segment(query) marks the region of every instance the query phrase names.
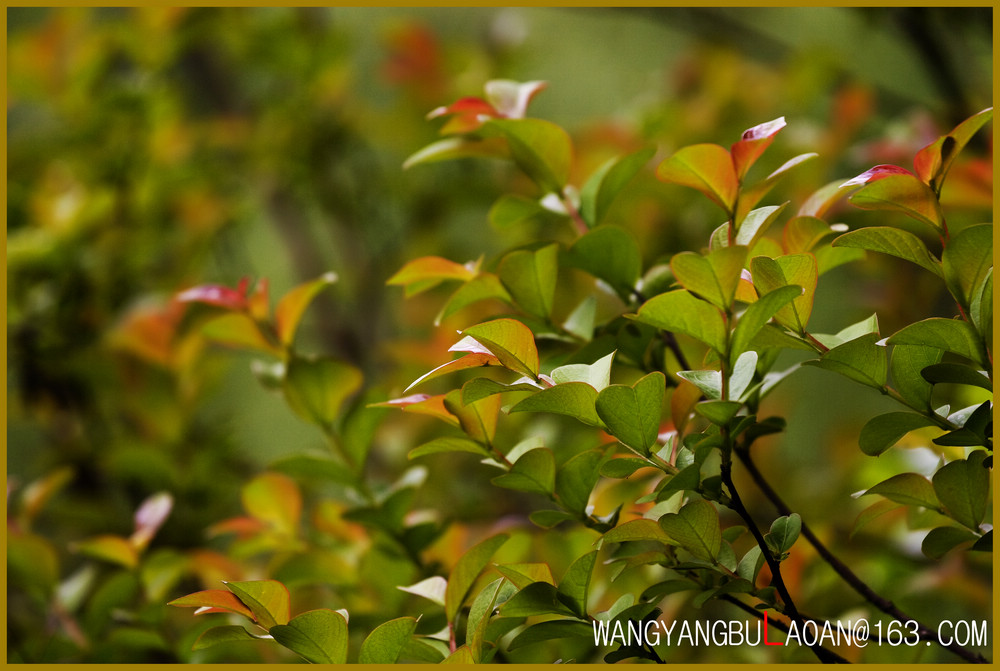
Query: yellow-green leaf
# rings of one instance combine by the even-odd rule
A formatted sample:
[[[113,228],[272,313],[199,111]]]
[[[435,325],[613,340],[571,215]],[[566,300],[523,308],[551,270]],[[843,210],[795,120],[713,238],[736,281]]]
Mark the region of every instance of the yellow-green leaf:
[[[505,368],[537,378],[539,367],[539,358],[533,335],[530,329],[519,321],[509,318],[501,318],[472,326],[463,331],[462,335],[470,336],[487,348],[500,362]]]
[[[327,609],[317,609],[300,614],[287,623],[270,627],[269,632],[277,642],[293,651],[309,662],[323,664],[346,664],[348,643],[348,628],[347,621],[341,613]]]
[[[279,624],[287,624],[289,620],[290,599],[288,589],[280,582],[272,580],[225,582],[226,587],[249,608],[258,624],[269,630]]]
[[[291,344],[303,313],[318,293],[322,289],[335,283],[339,277],[335,273],[329,272],[319,278],[302,284],[292,289],[279,300],[275,310],[275,324],[279,337],[284,344]]]
[[[723,208],[728,214],[732,213],[738,192],[739,182],[729,151],[719,145],[711,144],[699,144],[682,148],[658,167],[656,174],[662,181],[680,184],[700,191]]]

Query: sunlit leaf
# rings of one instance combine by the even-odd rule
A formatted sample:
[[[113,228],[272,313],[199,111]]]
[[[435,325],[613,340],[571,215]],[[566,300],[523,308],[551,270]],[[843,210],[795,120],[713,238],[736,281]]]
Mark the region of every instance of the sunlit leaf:
[[[793,299],[790,305],[785,305],[777,310],[774,316],[779,323],[801,334],[805,331],[812,310],[818,277],[818,270],[815,256],[807,253],[781,256],[775,259],[759,256],[752,259],[751,270],[754,284],[760,294],[769,293],[780,287],[796,285],[803,288],[801,295]]]
[[[597,398],[595,406],[598,415],[608,428],[609,432],[624,443],[644,453],[648,453],[652,446],[657,443],[665,385],[665,379],[662,373],[653,372],[640,379],[631,386],[621,385],[611,385],[602,390]]]
[[[738,180],[742,181],[748,170],[771,144],[777,134],[786,124],[784,116],[761,124],[744,131],[740,140],[733,144],[730,151]]]
[[[712,504],[704,500],[693,500],[682,507],[678,513],[667,513],[660,518],[659,523],[668,536],[698,558],[714,562],[719,554],[722,539],[718,513]]]
[[[441,376],[464,369],[488,366],[499,366],[500,362],[498,358],[491,353],[473,352],[460,357],[435,368],[421,376],[414,381],[404,390],[404,393],[423,383]]]
[[[253,615],[249,608],[230,591],[222,590],[206,590],[187,595],[171,601],[166,605],[181,607],[192,607],[200,609],[209,609],[215,612],[232,612],[254,620]]]
[[[482,132],[487,135],[492,134],[505,138],[509,147],[510,155],[521,170],[545,191],[560,193],[568,181],[572,157],[572,144],[567,132],[557,125],[541,119],[494,119],[483,125]]]
[[[944,277],[949,289],[960,305],[968,309],[972,303],[974,289],[980,285],[993,265],[993,224],[984,224],[966,228],[949,240],[943,251],[942,262]]]
[[[927,247],[919,238],[906,230],[888,227],[869,227],[847,233],[837,238],[833,243],[833,247],[844,247],[862,249],[889,254],[912,262],[926,269],[939,276],[943,276],[941,264],[936,258],[932,256]]]
[[[638,519],[628,521],[617,526],[603,535],[602,542],[607,543],[619,543],[633,541],[656,541],[668,544],[673,542],[671,538],[656,521],[649,519]]]
[[[764,179],[751,185],[745,184],[741,187],[736,220],[741,229],[749,212],[754,209],[757,205],[771,190],[778,182],[796,167],[819,156],[815,151],[798,155],[788,160]]]
[[[431,454],[451,452],[460,452],[476,454],[485,457],[489,456],[490,452],[483,444],[467,438],[454,436],[439,436],[415,448],[408,453],[408,458],[413,459]]]
[[[825,185],[811,195],[800,207],[797,213],[800,216],[808,216],[822,218],[845,193],[855,188],[854,184],[846,183],[841,178]]]
[[[955,158],[976,133],[981,128],[992,119],[992,106],[975,114],[962,122],[948,134],[939,138],[919,151],[914,160],[915,169],[919,177],[936,191],[940,191],[941,184]]]
[[[762,293],[757,301],[748,306],[744,313],[740,316],[732,335],[730,350],[733,362],[749,348],[751,342],[764,326],[781,308],[793,300],[803,295],[803,289],[795,285],[781,287]]]
[[[885,386],[888,368],[888,359],[885,347],[879,345],[879,334],[872,333],[844,343],[824,353],[820,359],[803,362],[803,365],[812,365],[841,374],[851,379],[880,390]]]
[[[348,643],[348,630],[347,621],[341,613],[327,609],[319,609],[302,613],[284,624],[280,624],[270,627],[269,632],[276,641],[312,663],[329,664],[346,664]]]
[[[546,319],[551,315],[558,271],[558,244],[552,244],[535,251],[521,249],[508,253],[501,261],[497,273],[501,281],[512,297],[515,303],[530,314]]]
[[[372,404],[371,407],[386,407],[391,408],[396,407],[408,412],[433,416],[455,426],[459,425],[458,419],[445,408],[444,403],[445,394],[431,396],[426,394],[415,394],[408,396]]]
[[[468,645],[461,645],[445,659],[440,663],[445,664],[459,664],[468,665],[475,664],[476,661]]]
[[[873,334],[880,334],[877,314],[874,313],[868,317],[844,328],[836,334],[832,335],[826,334],[812,334],[814,339],[818,341],[828,348],[834,348],[847,342],[866,335]]]
[[[598,552],[594,550],[576,559],[569,567],[557,586],[558,593],[564,596],[565,600],[577,616],[583,618],[587,616],[587,605],[591,578],[596,561]]]
[[[126,539],[115,535],[108,534],[87,539],[73,543],[71,547],[75,551],[88,556],[120,565],[133,570],[138,564],[139,560],[138,549]]]
[[[272,472],[259,475],[241,488],[241,498],[243,506],[249,515],[263,522],[280,533],[291,536],[296,534],[302,507],[301,493],[295,481],[284,475]]]
[[[447,580],[439,576],[434,576],[409,586],[402,586],[398,587],[399,590],[420,596],[432,601],[442,606],[445,606],[445,596],[447,588]]]
[[[476,596],[471,606],[468,618],[466,639],[470,650],[477,662],[483,662],[483,655],[484,639],[490,619],[495,609],[495,605],[505,581],[502,577],[490,584]]]
[[[611,368],[615,352],[612,352],[591,364],[568,364],[551,370],[550,376],[557,385],[572,382],[582,382],[594,387],[596,391],[601,391],[610,384]]]
[[[220,344],[236,348],[256,350],[277,356],[283,356],[281,350],[268,340],[261,332],[257,324],[246,314],[242,312],[224,314],[205,323],[202,332],[205,337]]]
[[[508,369],[537,378],[539,367],[538,353],[531,330],[521,322],[507,317],[475,325],[463,331],[462,335],[472,337],[482,344]]]
[[[778,206],[766,206],[749,211],[738,224],[734,244],[751,248],[757,243],[787,206],[788,201]]]
[[[684,288],[722,309],[731,307],[747,254],[747,247],[733,246],[714,250],[707,257],[691,252],[684,252],[674,255],[670,264],[676,278]]]
[[[720,353],[724,352],[727,333],[722,313],[715,307],[704,301],[700,300],[684,289],[660,294],[648,300],[639,309],[636,319],[657,328],[687,335],[706,344]]]
[[[605,163],[589,178],[580,191],[580,214],[591,228],[601,223],[614,200],[626,185],[645,165],[655,155],[655,148],[647,147],[625,157],[611,159]]]
[[[284,295],[279,301],[276,307],[274,316],[275,324],[279,337],[284,344],[291,344],[294,339],[295,333],[305,310],[315,297],[322,289],[335,283],[338,279],[337,273],[329,272],[319,278],[297,286]]]
[[[784,252],[788,254],[814,251],[814,249],[828,238],[834,236],[837,232],[825,221],[816,217],[802,216],[796,216],[788,221],[785,225],[782,237],[782,244]]]
[[[507,144],[500,138],[475,139],[464,137],[449,137],[437,141],[419,150],[407,158],[403,164],[403,168],[407,169],[420,164],[471,157],[509,158],[510,154]]]
[[[465,552],[452,569],[449,577],[445,597],[445,613],[449,622],[454,622],[456,616],[473,584],[494,554],[510,537],[506,534],[498,534],[479,543]]]
[[[509,489],[545,495],[551,494],[554,490],[556,469],[554,456],[551,451],[545,448],[539,448],[531,450],[520,456],[507,473],[494,478],[490,481],[495,485]]]
[[[962,356],[986,368],[991,367],[982,341],[974,327],[966,321],[942,318],[930,318],[906,326],[888,339],[888,344],[921,345],[939,348]]]
[[[932,478],[934,492],[953,518],[970,529],[978,530],[988,508],[989,498],[990,470],[983,465],[988,453],[981,450],[975,450],[966,459],[950,462],[938,470]]]
[[[914,473],[903,473],[891,477],[883,481],[866,491],[863,495],[877,494],[897,503],[924,507],[930,509],[938,509],[940,505],[931,482],[924,477]]]
[[[361,646],[358,660],[359,664],[395,664],[417,626],[417,620],[412,617],[401,617],[381,624],[366,637]]]
[[[698,190],[722,207],[727,213],[731,213],[738,193],[739,180],[730,153],[722,147],[714,144],[699,144],[682,148],[658,167],[656,174],[660,180],[679,184]]]
[[[938,230],[942,229],[943,214],[938,199],[928,186],[907,171],[872,178],[849,198],[850,202],[861,209],[901,212]]]
[[[461,427],[471,439],[490,445],[495,435],[498,417],[501,405],[501,398],[495,394],[468,404],[463,403],[461,398],[462,390],[454,390],[445,395],[444,404],[448,411],[458,418]]]
[[[290,599],[288,589],[280,582],[273,580],[225,582],[226,587],[234,594],[250,609],[257,623],[269,630],[277,625],[288,623],[290,614],[289,609]]]
[[[583,382],[567,382],[538,392],[520,401],[510,409],[509,413],[522,412],[548,412],[572,417],[590,426],[603,427],[604,423],[598,414],[595,406],[598,396],[597,390],[592,386]]]

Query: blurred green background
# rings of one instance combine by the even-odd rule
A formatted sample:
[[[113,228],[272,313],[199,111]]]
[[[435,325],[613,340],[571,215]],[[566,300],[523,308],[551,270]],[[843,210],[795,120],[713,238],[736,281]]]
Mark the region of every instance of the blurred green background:
[[[374,394],[398,395],[411,380],[438,364],[452,332],[432,328],[440,294],[407,301],[384,281],[408,260],[431,253],[464,263],[532,238],[538,231],[491,229],[486,213],[499,195],[525,188],[508,166],[467,160],[401,170],[406,157],[438,136],[426,112],[466,95],[479,95],[488,79],[547,80],[530,113],[569,129],[577,148],[577,185],[607,157],[655,143],[660,160],[685,144],[734,141],[744,129],[783,115],[789,123],[759,169],[772,169],[802,151],[820,152],[782,195],[799,198],[833,179],[852,177],[878,162],[909,166],[917,149],[992,102],[992,10],[988,8],[453,8],[345,8],[223,9],[8,8],[7,349],[7,468],[9,493],[62,473],[66,483],[29,517],[34,532],[52,546],[39,552],[53,563],[49,580],[72,574],[85,560],[67,550],[70,543],[98,533],[128,533],[136,504],[155,491],[171,490],[179,502],[157,542],[180,550],[200,545],[205,527],[239,510],[239,485],[279,457],[315,447],[321,438],[255,381],[246,355],[207,357],[194,374],[159,359],[133,337],[129,321],[183,289],[206,281],[234,286],[243,277],[268,277],[273,296],[333,269],[341,281],[310,308],[302,334],[307,350],[343,357],[361,367]],[[854,443],[858,427],[880,404],[818,370],[806,370],[773,403],[789,416],[809,417],[768,447],[781,470],[771,475],[808,520],[886,475],[936,458],[929,450],[898,450],[877,462],[862,457]],[[839,268],[818,296],[813,329],[832,332],[877,310],[885,333],[944,304],[940,289],[916,269],[881,258],[864,267]],[[611,216],[638,236],[647,266],[666,255],[702,246],[718,217],[696,194],[656,182],[649,169],[633,183]],[[35,638],[52,585],[22,586],[15,570],[9,585],[8,655],[27,661],[81,658],[69,648],[47,648]],[[475,462],[434,460],[428,502],[444,491],[468,519],[490,517],[494,503]],[[954,227],[987,221],[992,207],[992,186],[969,165],[943,196]],[[387,476],[406,467],[405,453],[436,427],[395,418],[380,432],[372,469]],[[891,586],[894,574],[862,538],[854,549]],[[970,154],[987,154],[988,143],[978,138]],[[845,209],[839,220],[872,222]],[[914,612],[931,607],[916,596]],[[853,513],[831,523],[850,525]]]

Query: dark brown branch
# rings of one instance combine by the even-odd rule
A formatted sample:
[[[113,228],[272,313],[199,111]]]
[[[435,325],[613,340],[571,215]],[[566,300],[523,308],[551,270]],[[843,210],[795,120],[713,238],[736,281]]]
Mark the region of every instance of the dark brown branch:
[[[801,525],[801,533],[838,575],[870,603],[883,612],[902,622],[915,621],[918,627],[917,633],[922,640],[938,642],[938,637],[935,631],[903,612],[891,601],[881,596],[863,581],[843,562],[832,553],[803,521]],[[747,449],[733,449],[755,483],[765,496],[775,507],[781,515],[790,515],[792,511],[770,485],[756,466]],[[988,663],[987,659],[980,654],[963,647],[954,642],[944,647],[965,660],[974,663]]]

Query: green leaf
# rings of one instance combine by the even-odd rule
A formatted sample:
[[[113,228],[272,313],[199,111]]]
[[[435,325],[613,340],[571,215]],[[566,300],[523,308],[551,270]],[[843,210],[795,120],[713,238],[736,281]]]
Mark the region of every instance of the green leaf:
[[[594,227],[601,223],[613,202],[620,192],[645,165],[652,158],[656,151],[655,147],[646,147],[625,157],[611,159],[605,163],[589,178],[580,191],[580,213],[589,226]]]
[[[546,495],[550,494],[554,491],[555,481],[555,459],[553,453],[545,448],[537,448],[528,451],[517,460],[508,472],[492,479],[492,483],[498,486],[515,490]]]
[[[943,354],[941,349],[917,345],[897,345],[893,347],[890,359],[890,371],[894,386],[903,398],[914,407],[931,410],[932,381],[927,380],[924,373],[929,367],[933,367],[941,358]],[[959,366],[965,370],[971,369]]]
[[[329,272],[319,278],[297,286],[284,295],[277,304],[275,311],[275,319],[276,329],[282,342],[287,345],[291,344],[303,313],[318,293],[322,289],[335,283],[338,279],[337,273]]]
[[[951,526],[933,528],[924,538],[921,545],[921,550],[924,555],[933,560],[938,560],[954,548],[963,543],[976,541],[978,537],[967,530]]]
[[[513,298],[515,303],[532,315],[545,319],[551,315],[558,271],[558,244],[552,244],[535,251],[521,249],[508,253],[501,262],[498,268],[498,277]]]
[[[906,326],[888,339],[888,344],[921,345],[939,348],[962,356],[980,365],[985,369],[991,367],[981,339],[973,326],[967,322],[959,320],[942,318],[930,318]]]
[[[656,174],[660,180],[675,183],[698,190],[722,207],[728,214],[732,214],[738,192],[739,182],[729,151],[719,145],[711,144],[699,144],[682,148],[658,167]]]
[[[891,227],[867,227],[847,233],[837,238],[833,243],[833,247],[843,247],[861,249],[888,254],[914,263],[928,270],[938,276],[943,278],[942,264],[932,255],[922,240],[915,235],[905,230]]]
[[[813,334],[813,337],[828,348],[833,348],[862,336],[874,333],[879,334],[879,328],[877,314],[873,314],[869,317],[846,327],[834,335],[822,334]]]
[[[747,248],[742,246],[732,246],[714,250],[706,257],[693,252],[683,252],[673,256],[670,263],[671,268],[679,283],[688,291],[697,295],[723,310],[731,308],[747,252]]]
[[[570,513],[560,510],[545,509],[533,511],[528,515],[531,522],[544,529],[550,529],[566,521],[576,520],[576,516]]]
[[[481,301],[493,299],[509,304],[513,304],[513,299],[495,274],[481,271],[477,276],[461,285],[449,298],[435,319],[436,326],[446,319],[468,306]]]
[[[522,589],[532,582],[547,582],[554,585],[555,583],[552,576],[551,570],[548,564],[537,562],[524,562],[518,563],[497,565],[496,569],[514,585],[519,589]]]
[[[543,389],[535,383],[517,382],[510,384],[506,384],[487,378],[474,378],[463,384],[461,401],[465,406],[492,395],[509,392],[537,392]]]
[[[560,127],[550,122],[538,119],[492,119],[482,126],[483,135],[495,134],[504,137],[507,141],[511,157],[522,171],[544,190],[550,192],[561,193],[569,177],[572,158],[572,145],[569,135]]]
[[[759,545],[753,545],[741,559],[737,568],[737,575],[755,585],[758,574],[765,562],[765,558]]]
[[[441,436],[419,446],[408,452],[408,458],[413,459],[431,454],[450,452],[462,452],[476,454],[485,457],[490,456],[490,452],[483,444],[467,438],[454,436]]]
[[[409,586],[400,586],[396,589],[420,596],[440,605],[445,606],[445,596],[447,588],[447,581],[442,577],[436,575]]]
[[[117,564],[131,570],[139,565],[139,557],[137,549],[126,539],[110,533],[76,542],[72,546],[73,551],[98,559]]]
[[[616,352],[612,352],[592,364],[568,364],[551,370],[550,376],[557,385],[572,382],[584,382],[595,388],[599,392],[610,384],[611,365]]]
[[[596,400],[596,411],[607,427],[610,433],[627,445],[647,454],[651,447],[657,443],[665,385],[665,378],[658,370],[643,377],[630,387],[623,385],[612,385],[601,391]]]
[[[766,232],[787,206],[788,202],[778,206],[766,206],[749,211],[743,219],[739,222],[734,243],[751,249]]]
[[[888,366],[886,348],[877,344],[880,335],[873,333],[854,339],[825,352],[819,360],[804,361],[802,365],[812,365],[841,374],[851,379],[880,390],[885,386]]]
[[[568,382],[542,390],[520,401],[509,410],[510,413],[521,412],[546,412],[570,416],[590,426],[603,427],[604,425],[595,408],[595,404],[598,398],[598,391],[592,386],[583,382]]]
[[[499,578],[491,583],[477,595],[472,604],[468,618],[466,640],[471,653],[477,662],[483,662],[483,643],[489,621],[494,610],[496,601],[505,582],[505,578]]]
[[[631,458],[626,458],[611,459],[604,463],[600,470],[600,474],[604,477],[620,479],[628,478],[638,470],[647,467],[651,467],[651,464],[643,459]]]
[[[686,290],[675,290],[655,296],[644,303],[638,311],[636,319],[641,322],[665,330],[677,333],[682,333],[704,343],[721,354],[725,352],[725,347],[727,332],[722,313],[717,308],[706,302],[698,299]]]
[[[826,238],[834,236],[836,233],[826,221],[815,217],[803,216],[796,216],[788,221],[783,229],[782,244],[785,253],[798,253],[814,251]]]
[[[731,358],[733,362],[749,348],[751,342],[769,320],[784,306],[793,300],[803,295],[803,288],[796,286],[783,286],[762,294],[757,301],[749,305],[743,314],[739,319],[733,332],[731,344]]]
[[[592,294],[585,297],[566,319],[563,323],[563,329],[569,333],[586,342],[591,341],[594,335],[594,331],[596,319],[597,300],[595,295]]]
[[[974,290],[969,312],[972,320],[982,335],[987,347],[992,351],[993,335],[993,272],[992,267],[986,275],[980,285]]]
[[[533,223],[538,225],[567,219],[564,215],[560,215],[545,207],[537,200],[510,194],[505,194],[496,201],[490,210],[488,216],[490,223],[494,226],[501,229]]]
[[[330,664],[346,664],[348,643],[348,628],[347,621],[341,613],[327,609],[319,609],[302,613],[286,623],[270,627],[269,632],[277,642],[295,652],[311,663]]]
[[[628,300],[642,270],[642,260],[638,244],[632,234],[621,226],[605,225],[593,229],[576,240],[569,250],[568,263],[589,273],[607,282],[623,299]]]
[[[881,500],[868,507],[859,514],[856,519],[850,533],[851,538],[871,522],[879,517],[900,507],[899,503],[889,500]]]
[[[859,446],[866,455],[873,456],[878,456],[894,445],[905,435],[911,431],[936,424],[933,420],[925,416],[910,412],[890,412],[875,416],[866,423],[861,431],[859,439]]]
[[[604,534],[602,538],[602,543],[619,543],[633,541],[654,541],[669,544],[673,542],[671,538],[656,521],[644,518],[629,521],[619,525]]]
[[[713,400],[698,403],[694,408],[696,412],[718,426],[724,426],[730,422],[736,415],[742,406],[740,402],[732,401]]]
[[[249,608],[258,624],[269,630],[276,625],[283,625],[289,623],[289,593],[287,588],[280,582],[273,580],[224,582],[227,588],[244,604]]]
[[[605,458],[604,451],[594,449],[581,452],[570,459],[557,471],[556,482],[556,492],[562,505],[566,510],[579,515],[583,515],[589,502],[590,493],[595,485],[599,476],[599,469]]]
[[[462,332],[462,336],[470,336],[487,348],[508,369],[537,378],[539,367],[538,353],[531,330],[521,322],[507,317],[475,325]]]
[[[972,302],[974,289],[983,281],[993,264],[993,224],[984,224],[966,228],[949,240],[942,253],[942,263],[945,281],[950,291],[960,305],[967,310]]]
[[[230,625],[226,626],[220,626],[211,628],[202,633],[193,645],[192,650],[199,650],[220,644],[227,644],[238,641],[260,640],[262,636],[256,636],[248,631],[244,627],[237,625]]]
[[[361,646],[358,663],[365,664],[395,664],[404,648],[409,641],[417,626],[417,620],[412,617],[401,617],[381,624],[366,637]]]
[[[443,664],[465,664],[469,665],[477,663],[468,645],[462,645],[454,651],[454,652],[441,662]]]
[[[598,552],[595,550],[576,559],[567,570],[557,587],[557,592],[565,597],[573,611],[579,617],[584,619],[587,615],[587,605],[590,582]]]
[[[289,405],[299,416],[308,421],[325,427],[330,426],[340,415],[341,409],[348,398],[360,389],[363,381],[361,371],[350,364],[329,358],[307,359],[293,356],[288,362],[283,383],[284,394]]]
[[[931,482],[924,477],[915,473],[903,473],[891,477],[869,489],[862,495],[876,494],[900,504],[919,506],[934,510],[938,509],[940,505]]]
[[[978,387],[992,392],[992,384],[985,372],[976,370],[968,366],[951,363],[932,363],[922,368],[919,373],[926,382],[930,384],[950,383],[955,384],[961,384]],[[908,346],[896,346],[896,350]]]
[[[853,194],[849,199],[851,203],[862,209],[900,212],[937,230],[942,230],[943,216],[939,201],[931,189],[912,174],[900,173],[890,175],[871,181]]]
[[[741,185],[740,195],[738,205],[737,221],[743,221],[743,213],[755,207],[766,194],[785,176],[794,168],[814,158],[818,157],[818,153],[811,152],[798,155],[788,160],[764,179],[748,187],[746,184]]]
[[[531,625],[519,632],[506,648],[511,651],[532,644],[552,640],[567,638],[576,638],[593,640],[593,625],[576,620],[550,620]]]
[[[473,584],[494,554],[509,538],[509,534],[498,534],[479,543],[466,551],[453,568],[449,576],[445,599],[445,612],[448,622],[453,623],[457,614]]]
[[[772,524],[768,533],[765,537],[768,546],[774,554],[779,556],[789,551],[799,536],[802,524],[800,516],[795,512],[790,515],[777,518]]]
[[[845,192],[854,188],[851,184],[846,185],[842,178],[828,183],[812,194],[800,207],[797,214],[801,216],[811,216],[823,219],[827,211],[840,200]]]
[[[934,491],[952,518],[973,530],[978,530],[988,507],[990,474],[990,470],[982,465],[988,453],[982,450],[976,450],[969,455],[967,459],[950,462],[937,471],[932,479]]]
[[[523,588],[500,607],[500,616],[505,617],[518,618],[546,614],[553,614],[571,616],[575,616],[575,612],[559,598],[559,593],[554,585],[546,582],[534,582]]]
[[[712,504],[704,500],[694,500],[682,507],[678,513],[668,513],[660,518],[659,523],[668,536],[697,557],[714,563],[719,554],[721,546],[721,530],[717,511]]]
[[[784,305],[774,314],[777,322],[800,334],[804,333],[811,313],[818,277],[818,270],[815,256],[811,254],[791,254],[772,259],[762,256],[754,257],[751,262],[751,271],[754,284],[760,294],[765,294],[781,287],[796,285],[804,289],[800,295],[792,300],[791,305]]]
[[[472,139],[465,137],[448,137],[430,144],[414,153],[404,161],[403,168],[407,169],[420,164],[471,157],[486,157],[507,158],[511,154],[505,142],[500,138],[489,138],[484,140]]]
[[[758,358],[757,352],[749,351],[741,354],[734,363],[728,386],[727,400],[734,401],[740,401],[750,385],[755,374]]]

